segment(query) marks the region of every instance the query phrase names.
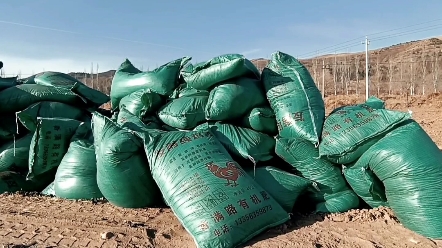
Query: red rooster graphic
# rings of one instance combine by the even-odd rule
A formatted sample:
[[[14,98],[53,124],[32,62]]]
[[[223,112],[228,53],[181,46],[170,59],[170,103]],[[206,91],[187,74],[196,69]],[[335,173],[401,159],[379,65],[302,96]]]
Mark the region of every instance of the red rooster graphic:
[[[226,164],[226,168],[223,168],[215,164],[214,162],[211,162],[207,164],[206,165],[209,171],[213,173],[216,177],[227,180],[226,186],[229,186],[234,187],[238,186],[237,181],[239,177],[243,175],[243,171],[237,167],[237,165],[233,162],[227,162]]]

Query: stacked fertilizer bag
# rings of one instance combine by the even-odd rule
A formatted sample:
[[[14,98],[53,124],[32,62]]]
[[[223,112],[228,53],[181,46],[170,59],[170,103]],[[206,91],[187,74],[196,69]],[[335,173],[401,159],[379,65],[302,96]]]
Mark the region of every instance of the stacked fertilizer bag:
[[[61,164],[78,159],[78,154],[65,156],[71,149],[71,139],[76,140],[90,133],[91,112],[97,110],[99,106],[109,101],[109,97],[102,93],[88,87],[69,75],[57,72],[43,72],[22,80],[15,78],[0,78],[0,113],[4,116],[0,126],[0,186],[0,193],[22,191],[40,191],[51,185],[64,187],[60,196],[72,197],[71,187],[77,187],[77,181],[83,180],[82,169],[83,163],[73,169],[75,175],[70,177],[58,169]],[[59,171],[66,182],[54,181]],[[87,175],[95,180],[95,172]],[[90,165],[92,169],[96,167],[95,163]]]
[[[437,239],[442,239],[442,220],[440,214],[442,210],[442,200],[439,196],[442,192],[442,154],[437,146],[419,124],[411,118],[410,113],[389,110],[385,109],[383,102],[371,96],[366,103],[342,107],[334,111],[325,121],[322,136],[322,142],[319,148],[321,156],[329,160],[342,165],[344,174],[349,184],[354,190],[370,207],[389,206],[404,226],[426,237]]]
[[[290,55],[281,52],[277,52],[272,55],[271,61],[262,73],[262,80],[270,106],[275,112],[278,130],[278,134],[276,138],[276,154],[293,167],[293,171],[314,182],[314,187],[310,187],[307,194],[303,198],[303,205],[312,205],[316,212],[343,212],[359,206],[359,200],[356,194],[348,187],[339,167],[327,160],[319,156],[319,144],[325,113],[324,101],[309,72],[300,62]]]

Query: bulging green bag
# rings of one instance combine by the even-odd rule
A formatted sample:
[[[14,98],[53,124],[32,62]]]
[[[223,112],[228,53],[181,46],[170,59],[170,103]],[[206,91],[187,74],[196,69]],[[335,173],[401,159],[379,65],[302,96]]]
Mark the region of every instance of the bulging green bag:
[[[312,186],[313,182],[309,180],[296,175],[292,174],[271,166],[266,166],[264,167],[260,167],[253,169],[249,168],[245,170],[254,180],[279,203],[287,212],[291,213],[294,205],[299,196],[305,192],[307,188]]]
[[[161,195],[151,175],[142,142],[129,130],[121,127],[108,118],[98,113],[94,113],[92,119],[93,132],[97,164],[97,185],[104,197],[111,203],[119,207],[130,208],[137,208],[150,207],[155,205],[161,203]]]
[[[118,113],[117,119],[116,122],[122,127],[128,128],[129,129],[133,131],[143,132],[146,131],[151,131],[152,129],[156,129],[161,130],[162,128],[160,124],[160,120],[154,117],[153,116],[148,119],[144,117],[144,121],[139,118],[127,110],[123,108]]]
[[[10,87],[16,86],[17,84],[17,78],[19,77],[15,76],[17,77],[9,77],[3,78],[5,77],[0,77],[0,91]]]
[[[15,141],[10,141],[6,143],[0,147],[0,172],[7,171],[13,171],[22,173],[27,172],[28,168],[28,163],[30,147],[31,141],[33,136],[32,134],[28,134],[23,137]]]
[[[18,119],[28,130],[32,132],[36,130],[37,121],[37,117],[48,118],[64,118],[73,119],[81,121],[88,119],[90,119],[90,115],[85,111],[81,109],[64,103],[56,102],[51,102],[43,101],[34,104],[25,109],[16,113]]]
[[[65,154],[58,167],[54,182],[54,192],[57,197],[68,199],[93,199],[102,198],[103,196],[100,191],[97,184],[97,171],[95,149],[93,141],[92,130],[86,133],[80,132],[79,134],[75,134],[70,143],[67,153]]]
[[[139,118],[143,118],[147,114],[153,113],[160,108],[163,102],[161,97],[159,94],[155,93],[149,89],[142,89],[144,90],[139,90],[132,93],[122,98],[119,104],[119,108],[120,110],[124,108],[131,113],[139,117]]]
[[[162,107],[158,113],[158,117],[166,124],[172,127],[180,129],[193,129],[199,124],[205,121],[205,114],[204,110],[206,106],[208,99],[208,92],[201,92],[198,94],[193,94],[189,96],[185,96],[174,100],[168,103]]]
[[[371,107],[371,108],[378,109],[385,109],[385,102],[382,100],[374,96],[371,96],[366,100],[365,104]]]
[[[356,161],[357,165],[353,164],[343,166],[343,173],[348,183],[357,195],[369,205],[370,207],[375,208],[383,206],[389,207],[387,198],[386,198],[384,185],[382,183],[370,169],[367,164],[357,163]]]
[[[440,197],[442,192],[442,153],[434,142],[419,124],[413,120],[409,120],[392,130],[364,153],[354,165],[356,167],[364,167],[373,172],[374,175],[383,183],[383,187],[378,187],[379,190],[385,187],[385,194],[389,204],[395,214],[401,223],[407,228],[419,234],[429,238],[438,239],[442,239],[442,198]],[[376,195],[384,192],[374,192]],[[367,187],[364,191],[371,191]]]
[[[144,134],[145,150],[147,154],[153,177],[160,189],[166,202],[171,208],[185,228],[195,240],[197,247],[206,248],[212,247],[227,248],[236,247],[252,238],[267,229],[281,224],[289,219],[287,212],[232,159],[224,148],[208,129],[188,132],[175,131],[154,135]]]
[[[240,54],[227,54],[225,55],[218,56],[206,62],[197,64],[188,68],[193,70],[191,73],[187,72],[182,72],[185,81],[189,87],[200,90],[208,90],[218,83],[240,77],[247,77],[256,79],[260,79],[260,73],[253,63]]]
[[[26,180],[26,175],[17,172],[9,171],[0,172],[0,194],[8,192],[12,193],[20,191],[29,192],[39,192],[43,190],[54,178],[55,170],[51,170],[30,180]]]
[[[275,111],[280,136],[287,138],[303,138],[315,144],[319,144],[323,123],[325,116],[325,107],[321,94],[306,67],[295,58],[287,54],[280,52],[272,53],[272,59],[262,73],[262,79],[271,108]]]
[[[24,84],[8,88],[0,92],[0,113],[15,112],[20,111],[26,108],[35,103],[42,101],[49,101],[60,102],[72,105],[78,107],[86,107],[86,100],[81,97],[70,90],[65,88],[59,87],[41,85],[31,84]]]
[[[319,155],[337,164],[348,164],[356,161],[364,152],[381,138],[390,130],[399,124],[411,118],[410,113],[381,109],[375,109],[365,104],[359,104],[357,105],[344,107],[328,116],[324,123],[322,135],[322,140],[319,146]]]
[[[121,99],[126,96],[136,91],[144,89],[149,89],[156,93],[166,96],[171,94],[177,85],[180,71],[184,64],[186,64],[190,59],[190,57],[184,57],[179,59],[169,62],[159,67],[152,71],[143,72],[138,69],[127,59],[120,65],[113,78],[112,82],[110,95],[111,99],[112,107],[115,111],[118,107]]]
[[[275,146],[275,139],[269,135],[255,131],[254,130],[235,126],[231,124],[216,122],[218,123],[210,124],[206,123],[197,127],[198,130],[210,128],[211,131],[224,147],[225,147],[227,151],[236,156],[239,156],[243,158],[248,159],[254,163],[262,161],[267,161],[273,158]]]
[[[6,114],[2,114],[2,115],[0,123],[0,142],[4,143],[10,141],[14,140],[14,135],[17,139],[19,133],[20,134],[26,132],[26,129],[22,128],[22,125],[16,121],[16,117],[15,113],[4,113]]]
[[[47,186],[42,192],[41,190],[41,194],[47,196],[55,196],[54,183],[53,181],[52,183]]]
[[[59,72],[47,71],[37,74],[33,79],[36,84],[40,85],[62,87],[68,89],[73,92],[77,94],[85,99],[95,107],[98,107],[110,100],[108,96],[101,92],[87,86],[78,80],[71,76],[67,74]]]
[[[307,198],[316,203],[316,212],[343,212],[359,207],[359,199],[355,193],[348,187],[340,169],[328,161],[320,158],[318,150],[310,141],[303,139],[290,139],[277,137],[275,153],[288,163],[295,169],[300,172],[302,176],[316,183],[318,191],[313,189]]]
[[[271,135],[276,135],[278,132],[276,118],[274,111],[269,107],[257,107],[252,109],[249,113],[245,115],[241,122],[242,126],[261,132]]]
[[[84,123],[76,120],[63,118],[42,118],[38,117],[36,130],[33,135],[30,145],[28,171],[27,180],[32,179],[36,176],[40,175],[54,168],[58,167],[69,146],[70,141],[77,130]],[[81,128],[87,130],[85,125]]]
[[[214,121],[230,120],[238,118],[244,115],[253,108],[267,103],[264,93],[261,89],[261,83],[259,80],[241,77],[230,81],[223,82],[211,90],[205,110],[205,115],[207,120],[216,120]]]

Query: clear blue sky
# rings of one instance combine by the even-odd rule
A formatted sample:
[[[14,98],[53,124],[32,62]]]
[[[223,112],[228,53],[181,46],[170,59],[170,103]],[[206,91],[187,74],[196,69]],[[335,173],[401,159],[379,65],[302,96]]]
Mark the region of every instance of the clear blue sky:
[[[150,69],[182,56],[193,56],[193,63],[209,59],[214,56],[227,53],[241,53],[250,58],[269,57],[272,52],[278,50],[300,57],[308,57],[315,55],[315,51],[356,38],[352,43],[346,43],[354,47],[331,48],[319,51],[324,53],[359,51],[365,48],[359,43],[365,35],[426,22],[441,18],[442,0],[415,1],[403,0],[374,0],[370,1],[318,0],[305,1],[285,0],[274,1],[262,0],[226,0],[220,1],[186,0],[176,1],[168,0],[160,1],[144,0],[109,1],[99,0],[14,0],[0,2],[0,58],[5,64],[5,74],[16,73],[19,69],[24,74],[36,73],[43,70],[78,71],[90,70],[91,62],[99,64],[101,71],[117,68],[125,58],[129,58],[136,66]],[[372,36],[371,48],[381,47],[411,40],[442,36],[442,20]],[[375,41],[376,37],[405,33],[409,34]],[[413,33],[409,30],[421,31],[433,27],[431,30]]]

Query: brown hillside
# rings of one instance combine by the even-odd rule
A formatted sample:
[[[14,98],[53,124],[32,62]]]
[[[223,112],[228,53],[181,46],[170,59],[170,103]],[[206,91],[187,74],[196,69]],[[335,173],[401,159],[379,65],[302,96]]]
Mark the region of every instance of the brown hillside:
[[[371,89],[370,93],[374,95],[395,94],[401,94],[418,95],[435,93],[442,91],[442,83],[440,83],[442,67],[442,40],[438,38],[433,38],[424,40],[407,42],[375,50],[369,51],[370,64],[369,77],[371,84]],[[364,93],[365,77],[365,52],[353,53],[331,54],[300,60],[309,70],[316,83],[322,88],[322,81],[324,76],[326,95],[339,95]],[[112,70],[110,71],[98,74],[98,81],[96,73],[92,79],[91,74],[86,73],[71,73],[71,75],[104,92],[109,94],[112,77],[116,71]],[[268,59],[258,58],[251,61],[261,70],[268,64]],[[323,60],[326,65],[326,70],[322,69]]]

